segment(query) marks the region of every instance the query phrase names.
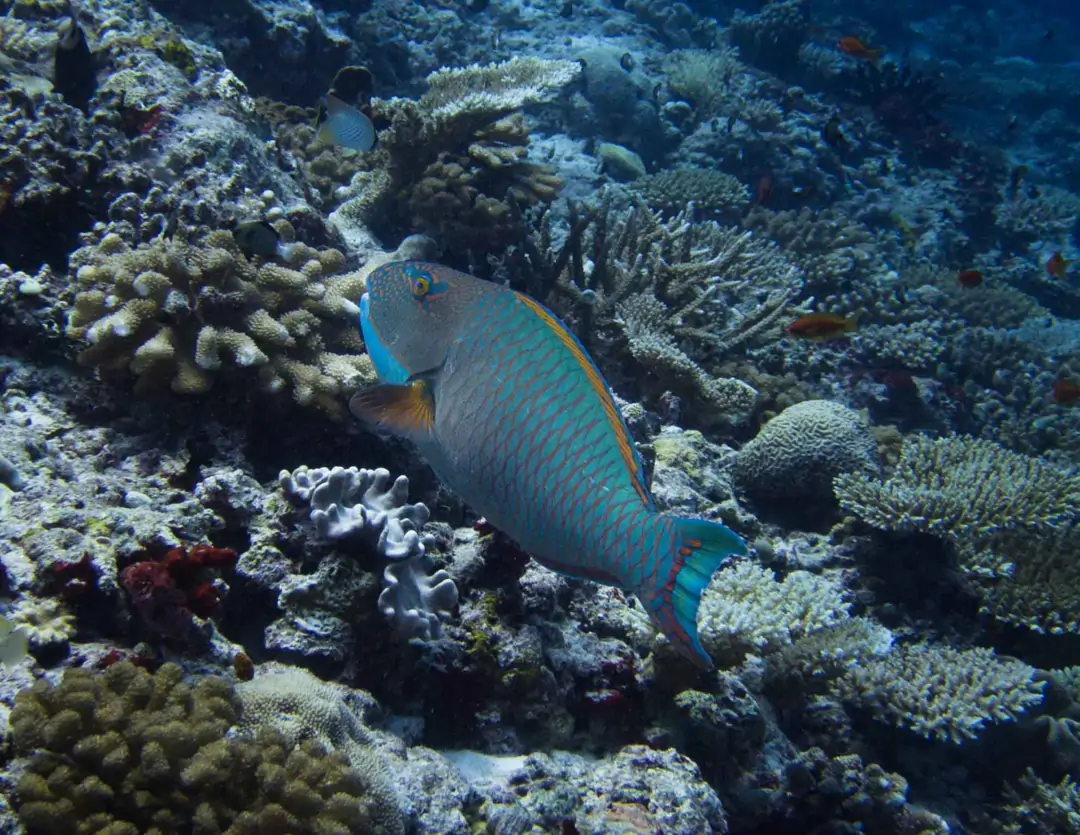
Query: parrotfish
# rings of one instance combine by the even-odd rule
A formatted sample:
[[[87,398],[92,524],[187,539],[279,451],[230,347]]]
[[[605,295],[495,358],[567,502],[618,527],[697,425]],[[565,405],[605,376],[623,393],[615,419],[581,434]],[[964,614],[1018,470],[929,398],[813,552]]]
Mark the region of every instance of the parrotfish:
[[[544,566],[562,573],[614,586],[636,594],[656,625],[682,653],[706,669],[713,665],[697,636],[696,619],[701,595],[713,574],[731,555],[746,553],[742,538],[720,523],[660,514],[648,490],[641,461],[606,382],[580,342],[552,312],[523,293],[438,265],[415,260],[383,264],[370,274],[360,304],[360,325],[379,383],[355,394],[349,404],[355,416],[415,441],[440,480]]]

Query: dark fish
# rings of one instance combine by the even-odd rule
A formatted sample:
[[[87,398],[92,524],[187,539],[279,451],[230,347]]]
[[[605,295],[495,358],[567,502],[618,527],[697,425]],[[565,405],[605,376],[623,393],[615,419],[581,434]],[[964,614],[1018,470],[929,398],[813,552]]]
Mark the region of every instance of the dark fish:
[[[481,12],[487,9],[489,5],[489,0],[468,0],[465,4],[468,11],[475,12]]]
[[[1052,389],[1052,396],[1054,401],[1061,404],[1070,405],[1080,400],[1080,383],[1072,379],[1064,378],[1056,381]]]
[[[55,91],[61,95],[68,104],[85,111],[91,98],[97,90],[97,78],[95,61],[84,32],[77,22],[74,9],[68,5],[68,15],[59,27],[54,62],[53,85]]]
[[[634,58],[630,52],[625,52],[620,59],[620,65],[625,71],[629,72],[633,70],[635,65]]]
[[[569,19],[573,16],[574,9],[573,4],[573,0],[564,0],[560,8],[559,13],[561,17]]]
[[[347,65],[338,70],[334,77],[329,90],[329,94],[347,103],[361,106],[365,106],[369,103],[374,89],[372,73],[366,67],[357,65]]]
[[[249,260],[255,256],[259,256],[266,259],[281,257],[287,257],[293,245],[282,243],[280,233],[269,222],[261,220],[253,220],[238,224],[233,230],[233,237],[239,249]]]
[[[1040,41],[1049,42],[1053,40],[1055,33],[1054,27],[1049,27],[1046,31],[1041,37]]]
[[[771,173],[765,172],[759,180],[756,190],[754,205],[762,205],[766,203],[771,195],[773,188],[773,178]]]
[[[843,148],[846,144],[846,139],[838,116],[834,115],[828,121],[822,130],[821,136],[829,146],[835,148]]]
[[[1011,114],[1008,118],[1006,124],[1006,131],[1011,132],[1015,130],[1019,125],[1019,117],[1015,114]]]

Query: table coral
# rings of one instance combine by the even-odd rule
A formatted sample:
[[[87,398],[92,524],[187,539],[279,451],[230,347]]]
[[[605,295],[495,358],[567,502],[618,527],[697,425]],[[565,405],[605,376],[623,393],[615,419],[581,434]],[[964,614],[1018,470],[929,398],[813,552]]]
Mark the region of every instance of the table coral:
[[[182,668],[170,662],[153,675],[123,660],[98,675],[82,669],[68,669],[57,686],[41,681],[18,693],[11,717],[13,746],[25,767],[14,788],[19,818],[32,835],[85,835],[106,831],[119,835],[178,835],[191,830],[249,835],[279,830],[298,834],[364,832],[392,835],[399,832],[391,797],[371,791],[377,783],[351,766],[343,754],[329,752],[313,739],[298,743],[263,725],[250,735],[226,735],[241,716],[241,703],[229,681],[212,676],[184,683]]]
[[[1000,658],[987,648],[957,649],[942,645],[917,644],[900,647],[883,657],[866,659],[862,664],[850,668],[834,685],[837,694],[845,700],[870,711],[876,719],[910,729],[924,737],[958,744],[977,737],[986,724],[1013,721],[1029,707],[1042,702],[1044,682],[1033,682],[1034,669],[1018,660]]]
[[[339,396],[375,379],[367,356],[359,353],[362,343],[352,321],[364,282],[356,273],[343,273],[344,257],[336,250],[317,251],[297,243],[286,265],[274,261],[248,262],[228,232],[212,232],[200,245],[162,241],[132,249],[116,236],[106,236],[98,247],[85,247],[72,255],[71,264],[80,288],[69,317],[67,335],[87,344],[78,359],[105,372],[125,369],[136,376],[140,388],[169,384],[175,392],[205,394],[219,376],[246,378],[268,393],[289,389],[297,403],[314,404],[334,414],[340,413]],[[291,237],[291,228],[282,223],[282,230]]]
[[[379,136],[379,148],[370,154],[368,168],[354,177],[349,199],[331,216],[331,222],[347,230],[356,219],[372,225],[381,234],[419,231],[445,234],[444,244],[463,252],[471,248],[478,254],[520,239],[525,233],[516,207],[553,200],[561,184],[549,168],[526,159],[527,132],[523,120],[507,117],[527,104],[543,101],[574,80],[581,70],[576,62],[517,58],[500,63],[439,70],[427,76],[428,90],[419,100],[372,98],[373,118],[390,124]],[[493,229],[499,234],[491,241]]]

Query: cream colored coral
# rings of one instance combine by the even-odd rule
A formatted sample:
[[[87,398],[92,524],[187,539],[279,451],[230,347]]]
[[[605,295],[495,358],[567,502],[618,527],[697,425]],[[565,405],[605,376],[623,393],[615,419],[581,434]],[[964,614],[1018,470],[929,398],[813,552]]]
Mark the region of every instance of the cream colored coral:
[[[31,647],[36,647],[68,641],[76,632],[74,616],[58,601],[51,599],[35,600],[28,598],[23,598],[16,604],[14,609],[7,617],[12,626],[24,632]]]
[[[836,693],[845,700],[870,711],[876,719],[910,729],[924,737],[959,743],[976,737],[986,724],[1013,721],[1029,707],[1042,701],[1045,682],[1032,682],[1033,668],[1014,659],[999,658],[988,648],[957,649],[942,645],[916,644],[900,647],[882,658],[870,659],[849,669],[834,685]]]
[[[764,654],[788,645],[795,639],[839,622],[847,617],[848,607],[841,587],[823,577],[804,571],[794,571],[779,582],[771,571],[750,560],[742,560],[716,573],[703,594],[699,615],[699,632],[703,646],[718,663],[736,663],[747,653]]]

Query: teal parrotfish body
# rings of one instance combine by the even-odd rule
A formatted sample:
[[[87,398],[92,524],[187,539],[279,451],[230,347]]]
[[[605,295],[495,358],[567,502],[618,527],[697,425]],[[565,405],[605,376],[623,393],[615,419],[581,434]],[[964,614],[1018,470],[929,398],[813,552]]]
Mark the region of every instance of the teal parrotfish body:
[[[659,628],[686,655],[705,668],[712,665],[697,637],[696,618],[702,590],[728,555],[745,552],[743,540],[723,525],[703,520],[681,519],[658,512],[646,487],[640,459],[604,379],[579,342],[549,310],[523,294],[439,265],[412,260],[384,264],[371,273],[359,307],[363,337],[380,382],[356,394],[349,404],[355,416],[415,441],[442,482],[545,566],[562,573],[620,587],[637,595]]]

